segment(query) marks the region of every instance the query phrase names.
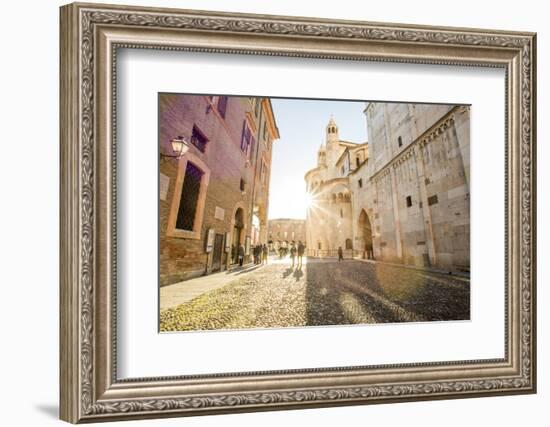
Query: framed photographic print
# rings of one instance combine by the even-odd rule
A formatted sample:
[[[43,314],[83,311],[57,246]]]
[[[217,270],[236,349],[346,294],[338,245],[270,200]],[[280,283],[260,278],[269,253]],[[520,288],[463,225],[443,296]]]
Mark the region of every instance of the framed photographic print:
[[[536,392],[535,217],[535,34],[529,33],[87,4],[73,4],[61,7],[61,418],[72,423],[84,422],[527,393]]]

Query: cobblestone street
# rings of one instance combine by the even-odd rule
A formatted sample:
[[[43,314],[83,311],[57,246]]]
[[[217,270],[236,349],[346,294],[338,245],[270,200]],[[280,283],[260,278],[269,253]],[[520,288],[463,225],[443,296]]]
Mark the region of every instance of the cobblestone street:
[[[169,309],[162,310],[160,316],[161,331],[173,331],[337,325],[375,323],[459,320],[470,319],[470,281],[466,278],[416,270],[399,266],[351,260],[309,260],[301,267],[292,268],[287,260],[278,260],[254,271],[244,274],[220,288],[206,292],[190,301]]]

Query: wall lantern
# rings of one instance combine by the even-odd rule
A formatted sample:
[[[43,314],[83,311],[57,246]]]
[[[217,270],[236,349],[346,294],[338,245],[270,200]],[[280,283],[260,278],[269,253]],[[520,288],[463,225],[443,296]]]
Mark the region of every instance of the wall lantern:
[[[175,154],[171,155],[165,154],[161,152],[160,155],[161,157],[170,158],[181,158],[189,149],[188,143],[183,136],[179,136],[170,140],[172,151]]]

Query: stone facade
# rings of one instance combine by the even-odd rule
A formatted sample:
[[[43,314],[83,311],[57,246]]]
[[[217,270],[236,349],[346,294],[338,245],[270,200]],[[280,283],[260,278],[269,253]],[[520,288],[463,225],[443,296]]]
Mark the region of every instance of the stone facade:
[[[165,285],[212,272],[225,270],[236,262],[237,247],[241,244],[248,249],[250,245],[267,241],[267,217],[272,144],[279,136],[269,99],[262,98],[161,94],[159,98],[159,138],[160,162],[159,166],[160,286]],[[180,158],[165,157],[173,155],[170,140],[182,135],[190,149]],[[248,251],[244,262],[250,259]]]
[[[311,196],[312,203],[307,213],[306,230],[307,251],[309,256],[335,256],[339,247],[351,253],[353,247],[352,206],[352,194],[349,181],[349,175],[364,164],[368,158],[368,143],[359,144],[340,140],[337,125],[332,117],[326,128],[326,139],[318,151],[317,167],[307,172],[305,177],[307,189]]]
[[[391,103],[368,103],[365,110],[369,139],[366,159],[354,168],[352,164],[328,163],[326,167],[342,174],[341,185],[344,204],[348,193],[350,214],[345,208],[339,221],[334,209],[327,209],[326,194],[315,189],[314,170],[305,175],[309,189],[320,199],[308,214],[308,243],[322,242],[331,250],[343,245],[341,235],[351,235],[353,252],[355,256],[419,266],[430,266],[452,271],[469,271],[470,258],[469,149],[469,108],[463,106]],[[328,223],[328,232],[319,226]],[[321,186],[327,187],[326,178]],[[323,146],[318,155],[322,157]],[[323,215],[322,223],[317,219]],[[350,152],[357,150],[358,144]]]
[[[282,247],[286,247],[293,242],[297,243],[300,242],[306,243],[306,221],[299,219],[280,218],[269,220],[268,233],[268,242],[272,250],[276,250]]]

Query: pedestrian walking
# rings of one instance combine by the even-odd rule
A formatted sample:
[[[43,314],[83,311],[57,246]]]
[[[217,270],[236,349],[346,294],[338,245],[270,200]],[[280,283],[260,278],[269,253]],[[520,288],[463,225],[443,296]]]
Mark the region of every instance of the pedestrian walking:
[[[295,259],[297,251],[295,246],[293,243],[290,249],[290,256],[292,263],[291,267],[294,267],[295,263]]]
[[[343,250],[341,246],[339,246],[338,251],[338,261],[340,261],[344,259],[343,256]]]
[[[303,241],[299,241],[297,249],[298,260],[298,264],[301,265],[302,265],[304,252],[305,252],[305,245],[301,242]]]
[[[262,247],[259,243],[258,245],[256,245],[254,249],[255,257],[255,264],[260,264],[261,262]]]
[[[245,249],[243,245],[241,244],[238,249],[238,254],[239,266],[243,266],[244,259],[245,253]]]
[[[262,265],[263,263],[267,264],[268,260],[268,248],[266,244],[263,244],[262,248],[261,246],[262,260]]]

